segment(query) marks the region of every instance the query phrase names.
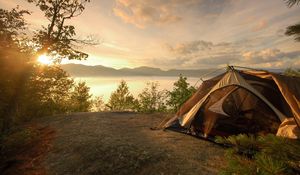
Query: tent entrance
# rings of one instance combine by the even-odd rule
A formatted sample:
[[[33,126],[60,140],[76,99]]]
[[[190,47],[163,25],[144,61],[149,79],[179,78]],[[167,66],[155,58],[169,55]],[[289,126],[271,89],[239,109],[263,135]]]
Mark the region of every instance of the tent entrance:
[[[217,135],[226,136],[235,134],[246,133],[256,134],[269,133],[276,133],[279,126],[281,122],[278,117],[273,111],[267,104],[252,93],[242,87],[232,85],[217,90],[211,94],[206,100],[200,109],[197,113],[191,125],[191,130],[195,132],[200,132],[205,134],[203,135],[209,135],[213,136]]]

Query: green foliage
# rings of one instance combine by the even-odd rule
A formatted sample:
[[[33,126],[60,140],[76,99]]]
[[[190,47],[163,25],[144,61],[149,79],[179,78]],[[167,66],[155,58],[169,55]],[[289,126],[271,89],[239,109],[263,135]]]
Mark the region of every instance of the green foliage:
[[[190,87],[188,82],[187,84],[187,78],[181,75],[180,74],[178,81],[175,81],[173,90],[168,92],[169,94],[169,99],[167,102],[168,106],[169,104],[170,106],[173,111],[177,111],[182,104],[188,99],[189,99],[192,94],[196,92],[196,91],[195,87],[191,86]]]
[[[167,94],[165,90],[161,91],[158,90],[159,84],[156,82],[148,82],[146,86],[143,90],[138,96],[138,100],[139,106],[138,111],[143,112],[151,113],[154,112],[162,112],[166,111],[167,107],[165,104],[166,98],[167,98]]]
[[[92,105],[91,110],[97,112],[105,111],[108,110],[106,105],[105,104],[105,103],[102,96],[98,96],[93,99],[92,100]]]
[[[289,8],[290,7],[291,7],[295,5],[299,5],[300,1],[300,0],[284,0]]]
[[[27,25],[27,24],[24,19],[24,14],[30,14],[28,11],[24,10],[20,10],[17,8],[13,8],[11,11],[0,9],[0,41],[1,43],[5,42],[10,45],[10,44],[15,43],[18,41],[18,37],[21,33],[21,31],[25,30]],[[16,42],[13,42],[13,40],[16,40]]]
[[[236,136],[234,135],[227,137],[229,138],[225,138],[218,136],[217,136],[215,141],[218,143],[220,143],[228,145],[233,146],[233,151],[234,149],[235,153],[241,153],[250,156],[256,153],[259,149],[259,144],[256,139],[255,136],[251,135],[244,134],[240,134]]]
[[[113,92],[110,97],[109,101],[107,105],[108,108],[113,111],[132,111],[134,110],[136,105],[136,101],[133,96],[129,91],[129,89],[127,83],[123,80],[122,80],[119,85],[116,91]]]
[[[36,5],[44,14],[50,23],[45,27],[45,26],[40,30],[35,33],[33,40],[40,53],[46,53],[52,56],[59,61],[63,58],[74,59],[82,60],[80,59],[85,59],[89,56],[87,54],[75,49],[74,45],[79,43],[84,44],[88,43],[88,41],[79,40],[74,38],[76,36],[75,27],[72,25],[67,25],[67,21],[81,15],[85,8],[85,4],[90,0],[61,0],[57,1],[49,0],[27,0],[27,1]]]
[[[288,36],[294,36],[296,41],[299,42],[300,42],[300,23],[293,25],[287,27],[285,34]],[[299,5],[300,1],[300,0],[285,0],[288,7],[291,7],[295,5]]]
[[[62,69],[58,66],[41,66],[36,65],[30,78],[28,82],[26,82],[26,87],[23,95],[21,99],[24,103],[19,105],[19,113],[20,120],[26,120],[35,117],[64,113],[73,112],[85,112],[89,110],[91,105],[90,98],[89,89],[84,82],[82,83],[74,84],[74,80]]]
[[[77,111],[81,110],[87,111],[89,107],[87,87],[83,84],[74,85],[74,81],[61,69],[57,66],[42,66],[38,65],[34,62],[36,57],[41,53],[47,53],[55,58],[84,59],[88,55],[75,49],[74,43],[85,42],[74,38],[76,34],[74,26],[66,25],[66,21],[74,18],[83,12],[85,3],[90,1],[86,0],[81,1],[77,0],[72,1],[64,0],[55,1],[49,0],[27,0],[38,6],[45,14],[46,18],[50,21],[49,25],[38,31],[31,40],[23,31],[28,27],[23,15],[30,14],[27,10],[12,9],[11,11],[0,9],[0,91],[1,95],[0,100],[0,128],[1,132],[6,132],[16,123],[38,116]]]
[[[0,121],[2,122],[0,125],[0,131],[7,131],[11,126],[14,121],[15,111],[17,111],[19,98],[15,96],[20,93],[23,93],[24,91],[20,89],[20,84],[25,82],[19,80],[24,75],[30,74],[32,69],[32,65],[28,64],[29,57],[31,56],[30,53],[26,52],[27,50],[23,48],[20,40],[23,30],[26,29],[26,23],[23,16],[29,12],[16,9],[12,9],[11,11],[0,9],[0,73],[1,71],[0,78]]]
[[[226,169],[223,170],[218,173],[221,175],[231,175],[235,174],[240,175],[253,175],[255,174],[257,170],[255,165],[252,161],[247,158],[236,155],[231,154],[227,154],[226,157],[227,161],[228,160]]]
[[[261,146],[261,152],[271,156],[275,159],[279,159],[285,161],[299,161],[300,159],[300,151],[299,153],[300,145],[300,141],[298,140],[293,140],[282,137],[277,137],[271,134],[268,135],[259,137],[258,140]]]
[[[257,165],[258,169],[258,171],[262,174],[267,174],[271,175],[278,174],[283,174],[288,167],[287,167],[285,162],[280,159],[275,159],[268,155],[263,153],[259,154],[256,154],[255,159],[255,164]]]
[[[68,112],[71,107],[69,103],[71,89],[73,88],[74,84],[74,80],[68,76],[68,74],[58,66],[36,66],[34,71],[32,75],[26,85],[26,91],[25,95],[22,100],[23,101],[28,102],[24,104],[24,111],[22,111],[23,115],[32,117],[36,116],[40,116],[49,115]]]
[[[261,136],[256,138],[253,136],[249,136],[242,134],[243,135],[232,136],[225,138],[217,138],[218,143],[230,144],[234,147],[230,149],[226,152],[226,157],[228,161],[227,167],[222,170],[219,174],[256,174],[261,175],[284,174],[295,174],[300,173],[300,164],[299,166],[300,155],[299,151],[300,147],[300,140],[291,140],[286,138],[280,137],[270,134],[265,136]],[[246,153],[251,153],[249,154],[244,154],[247,149]]]
[[[74,86],[74,89],[72,93],[71,94],[70,101],[72,108],[72,112],[88,112],[90,109],[92,105],[91,99],[90,101],[91,96],[89,93],[90,88],[86,86],[86,83],[84,82],[79,82],[78,84]]]
[[[298,42],[300,42],[300,23],[293,25],[287,27],[285,34],[288,36],[292,36],[296,37],[294,39]]]
[[[300,69],[287,68],[284,72],[285,75],[289,76],[293,76],[300,77]]]

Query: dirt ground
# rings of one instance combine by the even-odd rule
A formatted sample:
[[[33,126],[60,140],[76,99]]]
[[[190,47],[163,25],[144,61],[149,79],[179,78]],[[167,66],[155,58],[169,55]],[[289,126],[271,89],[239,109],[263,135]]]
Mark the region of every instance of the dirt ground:
[[[43,165],[49,174],[63,175],[74,174],[82,175],[87,174],[124,174],[128,175],[135,174],[159,175],[176,174],[180,174],[184,175],[189,174],[216,174],[223,165],[224,161],[224,148],[213,143],[183,134],[171,131],[153,130],[149,128],[159,124],[165,116],[161,114],[114,113],[110,112],[104,112],[102,113],[78,113],[65,116],[55,116],[44,118],[38,121],[42,125],[48,126],[54,129],[56,134],[52,144],[52,148],[44,160]]]

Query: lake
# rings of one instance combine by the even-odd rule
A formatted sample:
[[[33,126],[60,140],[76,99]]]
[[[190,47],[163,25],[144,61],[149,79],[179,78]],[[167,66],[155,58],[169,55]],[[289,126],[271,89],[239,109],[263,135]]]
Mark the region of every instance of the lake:
[[[177,81],[179,77],[171,77],[151,76],[133,76],[129,77],[74,77],[75,81],[78,82],[86,82],[86,84],[90,87],[90,91],[93,96],[103,96],[104,101],[107,102],[112,92],[116,90],[121,80],[125,80],[129,86],[129,90],[136,98],[139,93],[141,93],[144,88],[145,87],[147,82],[158,82],[159,84],[159,89],[161,90],[165,89],[168,90],[172,90],[173,88],[173,83]],[[194,78],[188,78],[187,80],[190,85],[195,85],[199,86],[200,85],[202,81],[198,78],[192,77]]]

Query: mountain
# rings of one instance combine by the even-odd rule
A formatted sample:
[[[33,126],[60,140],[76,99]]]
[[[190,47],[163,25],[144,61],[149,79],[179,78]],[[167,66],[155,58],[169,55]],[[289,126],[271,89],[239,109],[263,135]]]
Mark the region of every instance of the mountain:
[[[221,72],[225,72],[225,69],[217,71],[216,70],[218,69],[178,69],[162,70],[158,68],[149,67],[145,66],[134,68],[128,68],[116,69],[99,65],[95,66],[90,66],[79,64],[65,64],[60,66],[72,76],[77,77],[83,77],[116,76],[123,76],[121,77],[128,76],[174,76],[178,77],[181,73],[183,76],[190,77],[200,77],[206,75],[204,74],[209,74],[209,76],[214,76],[221,73]],[[284,71],[281,69],[267,69],[268,71],[273,72],[279,73]]]
[[[200,77],[200,76],[213,71],[216,69],[199,69],[191,70],[177,69],[173,69],[165,71],[158,68],[147,67],[145,66],[134,68],[128,68],[116,69],[99,65],[95,66],[90,66],[79,64],[65,64],[60,66],[72,76],[77,77],[85,77],[106,76],[176,76],[176,77],[180,75],[181,74],[188,77]]]

